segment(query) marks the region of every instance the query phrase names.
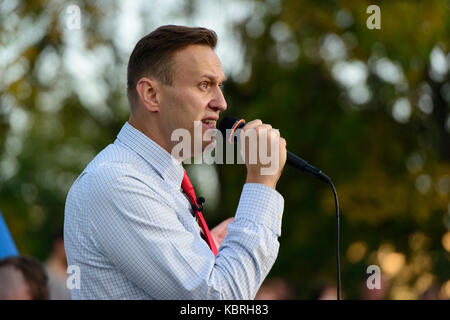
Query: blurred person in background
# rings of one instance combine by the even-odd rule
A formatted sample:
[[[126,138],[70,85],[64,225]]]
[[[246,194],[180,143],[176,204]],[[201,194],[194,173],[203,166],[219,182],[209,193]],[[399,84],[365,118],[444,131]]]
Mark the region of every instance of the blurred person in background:
[[[41,263],[32,257],[26,256],[14,256],[0,260],[0,300],[49,300],[48,278],[45,269]]]
[[[440,287],[437,283],[433,284],[426,290],[420,295],[419,299],[422,300],[439,300],[441,299],[440,294]],[[441,298],[444,299],[444,297]]]
[[[370,289],[367,284],[367,282],[365,279],[361,284],[360,289],[361,299],[364,300],[384,300],[389,298],[388,295],[390,290],[391,284],[391,282],[389,278],[386,274],[382,273],[381,272],[380,282],[380,286],[381,287],[377,288]]]
[[[317,300],[337,300],[337,287],[334,285],[326,283],[323,284],[318,286],[316,290],[315,290],[313,294],[312,299]]]
[[[294,294],[292,289],[286,280],[282,278],[278,277],[276,278],[266,279],[261,286],[255,297],[255,300],[290,300],[294,299]]]
[[[71,298],[70,290],[66,287],[67,275],[67,263],[63,237],[63,230],[61,229],[56,231],[53,235],[52,240],[52,249],[50,254],[48,258],[45,262],[45,267],[47,271],[49,280],[50,300],[70,300]]]

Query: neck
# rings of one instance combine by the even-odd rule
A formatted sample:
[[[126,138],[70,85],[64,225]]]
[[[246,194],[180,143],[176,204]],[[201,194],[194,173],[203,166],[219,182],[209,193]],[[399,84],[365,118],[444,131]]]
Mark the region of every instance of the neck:
[[[156,143],[170,154],[171,154],[173,146],[171,141],[165,138],[167,138],[160,126],[157,119],[150,119],[147,117],[138,117],[131,115],[128,121],[130,125],[141,132],[149,138]],[[185,159],[180,159],[176,158],[180,163]]]

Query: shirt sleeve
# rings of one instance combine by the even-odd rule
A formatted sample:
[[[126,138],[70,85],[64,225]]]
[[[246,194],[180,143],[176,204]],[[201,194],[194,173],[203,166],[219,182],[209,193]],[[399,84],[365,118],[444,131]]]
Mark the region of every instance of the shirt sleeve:
[[[224,240],[216,258],[200,235],[189,231],[181,222],[175,209],[164,196],[148,186],[135,175],[117,166],[106,166],[95,173],[88,176],[86,195],[86,205],[90,208],[92,229],[103,253],[127,278],[155,299],[253,299],[259,287],[275,261],[279,247],[278,238],[281,228],[281,217],[283,209],[283,198],[276,190],[259,184],[246,184],[243,189],[234,221],[228,227],[228,235]]]

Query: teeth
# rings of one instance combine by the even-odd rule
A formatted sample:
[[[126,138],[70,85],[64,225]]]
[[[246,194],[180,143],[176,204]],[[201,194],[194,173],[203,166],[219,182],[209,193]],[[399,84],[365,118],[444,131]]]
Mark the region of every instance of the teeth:
[[[204,123],[211,124],[215,124],[215,120],[211,120],[207,119],[208,120],[203,120]]]

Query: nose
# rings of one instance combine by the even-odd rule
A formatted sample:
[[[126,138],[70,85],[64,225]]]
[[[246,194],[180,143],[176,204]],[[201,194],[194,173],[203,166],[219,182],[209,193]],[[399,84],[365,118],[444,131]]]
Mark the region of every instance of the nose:
[[[210,108],[221,111],[225,111],[227,108],[227,104],[222,92],[220,88],[216,88],[218,89],[216,90],[213,98],[210,102],[209,105]]]

